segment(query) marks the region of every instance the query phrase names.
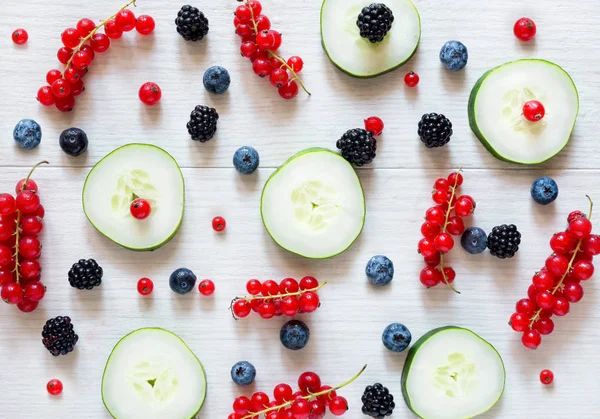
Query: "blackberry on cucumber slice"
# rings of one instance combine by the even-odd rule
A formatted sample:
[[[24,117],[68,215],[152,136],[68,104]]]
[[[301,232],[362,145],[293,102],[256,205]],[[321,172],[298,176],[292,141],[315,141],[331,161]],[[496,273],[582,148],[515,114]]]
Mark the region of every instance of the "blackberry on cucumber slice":
[[[268,233],[279,246],[293,253],[312,259],[322,259],[336,256],[349,248],[361,233],[365,221],[366,211],[365,200],[360,180],[350,163],[339,154],[327,149],[319,148],[311,148],[300,152],[293,156],[271,175],[264,187],[261,199],[261,214],[264,225]]]
[[[468,114],[471,129],[485,147],[497,158],[504,161],[521,164],[538,164],[548,160],[558,154],[568,143],[575,124],[579,108],[579,99],[577,89],[569,74],[559,66],[551,62],[539,59],[523,59],[504,64],[485,73],[475,85],[471,92],[468,107]],[[545,109],[545,115],[540,120],[530,121],[524,116],[523,109],[525,104],[534,101],[539,101]]]
[[[411,58],[418,46],[421,34],[421,26],[419,13],[411,0],[387,0],[369,3],[362,0],[324,0],[321,9],[321,35],[323,48],[334,65],[344,72],[352,76],[362,78],[375,77],[398,68]],[[378,23],[373,27],[373,21]]]

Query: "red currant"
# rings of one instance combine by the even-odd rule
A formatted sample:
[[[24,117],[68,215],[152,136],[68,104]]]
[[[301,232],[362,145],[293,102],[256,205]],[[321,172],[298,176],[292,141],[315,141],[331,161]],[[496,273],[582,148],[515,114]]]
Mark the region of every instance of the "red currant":
[[[320,376],[313,372],[304,372],[299,376],[298,381],[298,386],[301,391],[307,394],[314,393],[318,391],[321,386],[321,381]]]
[[[55,102],[55,105],[58,110],[62,112],[68,112],[72,111],[75,105],[75,101],[73,96],[68,96],[64,98],[57,98]]]
[[[86,18],[82,18],[84,19],[79,20],[77,24],[77,28],[78,34],[80,38],[84,38],[88,36],[96,27],[96,25],[94,21],[90,19]]]
[[[340,396],[336,396],[330,401],[329,405],[329,409],[331,413],[335,416],[341,416],[347,412],[348,408],[348,403],[346,399]]]
[[[269,403],[269,399],[268,395],[262,392],[258,392],[253,394],[251,398],[252,406],[252,410],[257,412],[265,409]]]
[[[300,280],[299,285],[299,289],[302,290],[313,290],[319,286],[319,283],[317,279],[311,276],[305,276]]]
[[[566,273],[569,268],[569,260],[563,255],[553,254],[546,259],[545,265],[549,273],[553,275],[558,277],[562,277]]]
[[[50,106],[54,105],[55,101],[55,98],[53,94],[50,86],[42,86],[38,91],[37,96],[37,100],[44,106]]]
[[[241,396],[234,400],[233,407],[234,412],[237,414],[242,415],[246,415],[251,408],[252,408],[252,404],[251,400],[244,396]]]
[[[274,58],[269,59],[267,51],[261,50],[262,49],[257,49],[257,50],[250,58],[250,59],[253,64],[256,60],[261,59],[268,61],[271,68],[280,68],[280,66],[274,67],[272,66],[272,62],[276,61],[276,59]]]
[[[61,99],[66,97],[70,95],[70,84],[67,80],[63,79],[58,79],[53,82],[53,83],[51,87],[53,95],[57,98]]]
[[[70,48],[65,47],[61,47],[58,51],[57,53],[57,57],[59,61],[63,64],[67,64],[67,63],[70,59],[74,51]]]
[[[533,285],[530,285],[527,292],[529,299],[532,299],[530,300],[535,301],[538,293],[543,290],[547,290],[549,288],[542,289],[538,288],[535,284],[531,284]]]
[[[271,49],[273,51],[277,50],[281,45],[282,43],[282,34],[277,31],[271,30],[272,34],[273,32],[274,39],[274,43]]]
[[[464,217],[471,215],[474,212],[475,206],[474,202],[470,199],[465,197],[459,197],[455,205],[455,211],[457,216]]]
[[[582,249],[584,252],[593,256],[600,254],[600,236],[596,235],[591,235],[587,237],[583,241],[582,245]]]
[[[63,389],[63,385],[61,381],[57,379],[51,379],[47,384],[47,389],[48,393],[54,396],[60,395],[62,393]]]
[[[311,414],[308,419],[322,419],[326,413],[326,405],[322,400],[318,399],[314,399],[310,401],[311,407]]]
[[[228,417],[228,419],[242,419],[243,417],[244,416],[236,413],[231,413]]]
[[[142,85],[139,90],[139,99],[145,104],[149,106],[153,106],[157,104],[160,100],[162,96],[162,92],[159,86],[155,83],[151,82],[147,82]]]
[[[119,11],[115,17],[115,20],[117,24],[124,32],[128,32],[132,30],[136,27],[136,18],[134,13],[131,10],[126,9]]]
[[[432,198],[435,203],[439,205],[440,205],[444,204],[448,202],[448,194],[449,194],[447,190],[434,190],[432,194]]]
[[[0,215],[8,215],[13,213],[16,209],[16,201],[14,197],[10,194],[6,193],[2,193],[1,195],[0,193]]]
[[[265,30],[259,32],[256,36],[256,42],[259,48],[263,50],[272,50],[275,44],[275,38],[274,31],[270,30]]]
[[[298,301],[295,297],[291,296],[290,296],[283,298],[283,299],[281,303],[281,309],[282,313],[286,316],[291,317],[297,314],[300,306]]]
[[[295,419],[308,419],[311,409],[311,405],[307,400],[303,399],[296,399],[292,405],[291,410],[293,415]]]
[[[437,190],[448,191],[451,185],[450,184],[448,180],[444,178],[439,178],[435,181],[434,185],[434,189]]]
[[[12,34],[12,38],[13,42],[17,45],[21,45],[25,44],[28,40],[28,34],[26,30],[21,28],[20,29],[16,29]]]
[[[535,303],[530,299],[526,298],[522,298],[524,299],[519,300],[516,305],[516,312],[524,314],[529,316],[533,315],[536,308],[537,308]]]
[[[522,332],[528,329],[529,325],[529,319],[528,315],[522,313],[516,312],[518,313],[513,313],[510,319],[509,324],[513,329],[514,330],[518,332]]]
[[[241,43],[240,49],[241,55],[247,58],[250,58],[256,52],[258,47],[257,46],[255,42],[247,41]]]
[[[62,78],[62,74],[60,70],[55,69],[49,70],[46,76],[46,80],[49,85],[52,85],[54,81],[58,80],[58,79]]]
[[[135,27],[138,33],[142,35],[147,35],[151,34],[154,30],[156,25],[154,20],[151,16],[147,15],[140,15],[137,19],[136,25]]]
[[[274,87],[279,88],[286,84],[289,80],[289,75],[286,69],[282,68],[276,68],[271,71],[270,78],[270,82]]]
[[[264,30],[269,30],[271,27],[271,23],[268,17],[264,15],[259,15],[255,17],[255,21],[258,32],[260,32]]]
[[[535,322],[534,327],[541,335],[548,335],[552,333],[554,329],[554,322],[549,318],[540,318],[539,320]]]
[[[251,21],[252,17],[252,12],[248,6],[244,5],[241,5],[236,8],[235,15],[241,24],[242,23],[248,23]]]
[[[15,282],[10,282],[5,284],[0,292],[0,298],[5,302],[9,304],[16,304],[20,303],[23,299],[23,290],[20,285]]]
[[[110,46],[110,40],[108,36],[104,34],[100,33],[95,33],[91,39],[90,44],[93,50],[98,53],[102,53],[108,50]]]
[[[297,281],[293,278],[285,278],[280,282],[279,287],[279,292],[282,294],[294,293],[298,291],[299,291],[299,285]]]
[[[13,259],[13,253],[10,247],[4,244],[0,244],[0,267],[6,267],[10,265],[12,263]]]
[[[536,100],[532,100],[525,103],[522,110],[524,116],[528,121],[532,122],[536,122],[542,120],[545,115],[545,109],[541,102]]]
[[[25,260],[20,263],[19,272],[22,277],[26,279],[34,279],[40,276],[41,268],[40,264],[38,260]]]
[[[85,89],[84,85],[83,80],[79,80],[71,84],[71,93],[73,96],[77,96],[81,94]]]
[[[22,190],[28,190],[34,192],[38,192],[38,186],[36,182],[32,179],[27,179],[27,183],[25,178],[21,179],[15,186],[15,191],[17,194]]]
[[[17,308],[22,312],[27,313],[32,312],[38,307],[39,303],[39,302],[28,300],[30,299],[24,298],[22,298],[24,299],[20,302],[16,304]]]
[[[71,92],[69,93],[72,93],[73,88],[72,84],[73,84],[81,80],[85,74],[85,71],[78,70],[73,67],[70,67],[65,70],[64,78],[71,84],[70,88]]]
[[[568,300],[564,297],[556,297],[555,300],[553,308],[553,314],[557,316],[565,316],[570,310],[570,304]]]
[[[432,222],[427,221],[421,225],[421,232],[424,238],[432,240],[439,234],[441,230],[440,225],[431,223]]]
[[[241,37],[244,38],[250,37],[253,33],[253,31],[251,27],[247,24],[241,23],[236,26],[236,34]]]
[[[252,15],[255,16],[261,15],[260,14],[262,10],[262,6],[261,3],[257,0],[248,0],[246,4],[252,11]]]
[[[233,305],[233,312],[236,318],[244,318],[248,316],[250,314],[251,310],[251,305],[246,300],[240,299],[241,300],[236,300],[234,304]]]
[[[256,298],[250,301],[251,310],[258,313],[261,305],[262,305],[264,301],[262,299]]]
[[[434,245],[436,250],[441,253],[448,253],[454,246],[454,240],[450,234],[446,233],[440,233],[434,240]]]
[[[41,206],[41,203],[37,210],[32,213],[32,215],[34,215],[43,219],[45,214],[45,210],[42,204]]]
[[[465,232],[465,227],[464,222],[460,216],[453,216],[448,219],[448,223],[446,227],[447,232],[455,236],[461,235]]]
[[[536,25],[531,19],[523,17],[516,21],[514,26],[513,31],[516,37],[520,40],[526,42],[530,40],[535,36],[536,32]]]
[[[382,133],[384,128],[384,124],[382,120],[378,117],[373,116],[364,120],[365,128],[365,130],[370,131],[374,136],[378,136]]]
[[[590,279],[593,275],[594,271],[594,265],[589,261],[584,260],[580,260],[573,265],[572,272],[573,277],[578,280],[583,281]]]
[[[24,290],[24,297],[33,302],[37,302],[43,299],[46,289],[44,285],[41,282],[37,281],[36,282],[32,282],[27,285]]]
[[[29,259],[34,259],[38,258],[41,253],[41,242],[36,238],[27,236],[20,239],[18,244],[19,252],[24,258]]]
[[[273,303],[269,302],[264,302],[266,303],[261,304],[258,312],[260,316],[264,319],[269,319],[275,316],[276,312],[276,307]]]
[[[304,64],[304,63],[301,57],[297,56],[291,56],[287,61],[287,65],[292,68],[292,70],[296,73],[298,73],[302,71]]]
[[[275,386],[273,393],[275,401],[280,404],[292,400],[292,396],[293,392],[292,388],[288,384],[282,383]]]
[[[213,281],[208,279],[204,279],[206,280],[201,281],[198,288],[200,293],[205,296],[209,296],[213,294],[215,290],[215,285]]]
[[[576,219],[579,218],[586,218],[586,215],[581,211],[577,210],[572,212],[568,215],[567,222],[570,223]]]
[[[456,185],[457,187],[462,185],[463,181],[463,177],[460,173],[456,172],[452,172],[448,177],[448,180],[451,186],[455,186]]]
[[[550,246],[555,253],[559,254],[564,255],[574,250],[576,243],[575,238],[568,232],[560,232],[555,234],[554,234],[550,241]]]
[[[430,207],[426,212],[426,220],[430,222],[435,225],[443,225],[445,221],[445,213],[444,209],[440,206]]]
[[[294,82],[293,80],[289,82],[280,87],[278,90],[279,95],[284,99],[289,100],[293,98],[298,95],[299,89],[298,85],[295,80]]]
[[[118,25],[114,19],[110,20],[105,24],[104,29],[105,34],[111,39],[118,39],[122,37],[123,31],[119,25]]]
[[[263,296],[271,296],[278,295],[279,293],[279,285],[273,280],[267,280],[262,284],[262,288],[261,292]]]
[[[299,299],[299,310],[305,313],[310,313],[316,310],[320,305],[319,301],[319,297],[317,293],[309,291],[302,294]]]
[[[61,38],[63,45],[67,48],[74,48],[78,46],[80,42],[80,36],[76,28],[68,28],[61,34]]]
[[[226,220],[222,217],[218,216],[213,218],[212,222],[212,226],[213,230],[217,232],[221,232],[225,229],[226,225]]]
[[[435,267],[439,265],[441,261],[441,256],[438,252],[434,255],[429,257],[424,257],[424,262],[429,266]]]
[[[442,281],[443,281],[443,277],[441,271],[431,266],[427,266],[421,271],[420,276],[420,280],[423,285],[429,288],[436,286]]]
[[[583,298],[584,292],[582,287],[579,283],[575,282],[565,282],[564,285],[563,294],[568,301],[572,303],[579,302]]]
[[[74,53],[72,61],[72,65],[75,69],[80,70],[87,70],[89,66],[92,62],[92,58],[88,52],[80,50]]]
[[[568,231],[574,236],[578,239],[583,239],[589,236],[592,230],[592,225],[590,221],[586,218],[581,217],[574,220],[569,223]]]
[[[154,285],[152,280],[144,277],[144,278],[139,279],[138,283],[137,284],[137,290],[140,295],[145,296],[149,295],[152,293]]]
[[[554,379],[554,374],[549,370],[545,369],[540,372],[540,379],[541,383],[545,385],[551,385]]]
[[[444,277],[445,275],[445,279],[444,283],[446,283],[450,284],[454,282],[456,275],[456,274],[453,268],[451,267],[444,267],[443,272]]]
[[[7,220],[0,220],[0,242],[2,242],[8,240],[13,236],[14,232],[13,230],[14,222]]]
[[[259,58],[253,61],[253,69],[254,73],[262,78],[266,77],[270,75],[272,69],[271,68],[270,62],[268,59],[264,58]]]
[[[256,279],[252,279],[247,282],[246,287],[247,292],[251,295],[257,295],[261,293],[262,289],[262,285],[260,281]]]
[[[530,349],[537,349],[541,343],[542,339],[540,333],[536,330],[529,330],[524,333],[522,337],[522,341],[523,345]]]
[[[420,80],[419,76],[415,73],[412,71],[405,75],[404,80],[405,84],[409,87],[413,87],[417,86]]]
[[[40,199],[38,195],[31,191],[26,190],[19,192],[16,198],[16,208],[24,214],[29,214],[35,212],[38,208],[40,204]]]
[[[555,301],[555,299],[554,295],[547,291],[541,291],[536,297],[536,302],[539,307],[543,309],[552,309],[554,305]]]
[[[139,220],[143,220],[149,217],[151,213],[151,207],[150,203],[146,200],[141,198],[137,198],[131,203],[130,208],[130,212],[133,217]]]

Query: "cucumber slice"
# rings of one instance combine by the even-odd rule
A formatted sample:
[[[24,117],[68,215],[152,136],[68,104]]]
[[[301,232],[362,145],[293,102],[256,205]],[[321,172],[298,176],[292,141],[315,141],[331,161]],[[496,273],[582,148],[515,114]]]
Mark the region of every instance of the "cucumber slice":
[[[356,21],[363,7],[368,6],[373,1],[365,0],[324,0],[321,9],[321,35],[323,48],[334,65],[344,72],[354,77],[365,78],[375,77],[396,69],[409,60],[415,53],[419,43],[421,34],[421,26],[419,13],[411,0],[386,0],[385,5],[392,10],[394,21],[391,29],[381,43],[373,44],[361,37]]]
[[[575,124],[579,108],[579,99],[577,89],[569,74],[556,64],[540,59],[523,59],[499,66],[485,73],[474,86],[471,93],[468,106],[468,113],[471,129],[483,144],[495,157],[508,162],[523,164],[538,164],[548,160],[560,152],[568,143]],[[522,107],[528,100],[538,100],[545,106],[546,116],[538,122],[529,122],[522,115]]]
[[[319,259],[332,257],[348,249],[361,233],[365,221],[366,209],[363,191],[360,181],[353,167],[340,155],[330,150],[321,148],[312,148],[300,152],[289,159],[266,181],[261,198],[261,214],[264,225],[268,233],[279,246],[291,252],[308,258]]]
[[[187,345],[176,335],[169,331],[158,328],[143,328],[132,332],[121,339],[116,345],[108,358],[102,379],[102,397],[104,405],[112,417],[118,419],[190,419],[199,412],[205,400],[207,388],[206,377],[202,364]]]
[[[174,158],[161,148],[147,144],[129,144],[114,150],[98,162],[90,171],[85,182],[82,195],[83,209],[90,223],[102,234],[116,243],[128,249],[142,251],[156,249],[168,242],[177,232],[182,221],[184,208],[184,180],[180,169]],[[137,198],[144,198],[150,202],[152,209],[150,216],[143,220],[135,219],[130,212],[130,203]]]
[[[404,400],[411,411],[423,419],[460,419],[471,418],[486,412],[494,406],[503,394],[505,383],[505,371],[502,359],[494,347],[481,337],[467,329],[451,326],[447,326],[432,330],[419,339],[410,349],[402,373],[401,383]]]

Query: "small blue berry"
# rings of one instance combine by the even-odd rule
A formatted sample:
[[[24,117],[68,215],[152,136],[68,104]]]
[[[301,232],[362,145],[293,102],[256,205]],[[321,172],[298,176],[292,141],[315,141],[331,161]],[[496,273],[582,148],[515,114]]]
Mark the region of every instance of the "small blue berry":
[[[179,268],[170,275],[169,284],[171,288],[174,292],[182,295],[191,292],[195,285],[197,278],[195,274],[190,270],[186,268]]]
[[[471,254],[479,254],[486,250],[487,247],[488,237],[484,230],[480,228],[476,227],[471,227],[466,229],[461,238],[461,245],[465,251]]]
[[[441,49],[439,57],[441,61],[447,69],[453,71],[457,71],[461,70],[466,67],[468,60],[468,51],[465,45],[458,41],[453,40],[445,43]]]
[[[551,178],[547,177],[541,177],[534,181],[531,187],[531,195],[535,202],[542,205],[547,205],[556,200],[559,192],[557,183]]]
[[[18,146],[19,146],[23,149],[32,149],[36,147],[41,143],[42,133],[40,125],[36,121],[29,119],[24,119],[19,121],[15,127],[13,133],[13,137]]]
[[[394,266],[392,261],[388,257],[381,255],[376,255],[371,258],[367,264],[365,270],[368,280],[374,285],[379,286],[383,286],[388,284],[392,281],[394,273]]]
[[[78,128],[73,127],[66,130],[62,132],[59,138],[59,144],[62,150],[67,154],[75,157],[80,155],[87,150],[88,144],[88,138],[85,132]]]
[[[412,339],[412,336],[409,330],[403,324],[397,323],[393,323],[385,328],[382,336],[382,340],[385,347],[389,350],[393,352],[401,352],[405,350],[409,345]]]
[[[215,94],[221,94],[225,93],[228,89],[230,85],[230,76],[228,72],[224,67],[218,66],[212,66],[205,71],[203,78],[203,82],[206,89],[208,91]]]
[[[280,340],[284,347],[291,350],[299,350],[305,347],[310,337],[310,330],[304,322],[297,320],[291,320],[284,324],[280,332]]]
[[[256,376],[256,369],[252,364],[247,361],[240,361],[235,364],[231,369],[231,377],[235,384],[242,386],[246,386],[252,384]]]
[[[259,165],[259,155],[257,151],[252,147],[248,146],[243,146],[236,151],[233,156],[233,164],[235,168],[239,173],[248,175],[253,173],[257,169]]]

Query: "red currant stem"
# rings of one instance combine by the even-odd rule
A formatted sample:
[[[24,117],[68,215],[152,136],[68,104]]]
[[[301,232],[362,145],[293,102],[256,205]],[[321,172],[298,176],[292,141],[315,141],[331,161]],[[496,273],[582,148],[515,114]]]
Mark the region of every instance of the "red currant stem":
[[[451,196],[448,203],[449,207],[446,213],[445,217],[445,221],[441,232],[446,233],[447,226],[449,222],[449,218],[450,214],[454,207],[451,202],[454,200],[456,189],[458,186],[458,181],[459,177],[458,176],[462,170],[460,167],[456,172],[456,177],[455,182],[452,188]],[[449,281],[444,271],[444,266],[443,255],[441,252],[440,257],[440,262],[437,268],[441,271],[444,281],[448,287],[456,293],[461,294]]]
[[[93,37],[99,29],[105,26],[107,22],[116,17],[118,13],[132,5],[137,8],[136,1],[138,0],[130,0],[127,4],[122,7],[114,14],[108,18],[103,21],[92,30],[85,38],[81,38],[81,42],[73,51],[73,53],[68,61],[65,65],[65,69],[64,69],[62,74],[63,78],[66,71],[71,65],[74,56],[76,52],[80,51],[80,50],[85,43]]]
[[[343,383],[333,388],[316,393],[313,393],[306,396],[302,397],[302,399],[307,400],[321,396],[329,394],[334,391],[338,390],[350,384],[356,380],[366,370],[367,366],[366,363],[361,370],[354,376],[350,379]],[[279,410],[284,408],[293,404],[295,400],[291,400],[277,406],[270,407],[261,411],[257,412],[247,412],[249,413],[240,419],[253,419],[263,414],[265,414],[275,410]]]
[[[15,259],[15,267],[13,272],[15,275],[17,285],[20,283],[19,260],[19,246],[20,234],[19,227],[21,219],[21,211],[17,210],[17,217],[15,221],[16,225],[15,232],[15,251],[13,256]],[[27,184],[29,180],[36,168],[43,164],[49,164],[49,161],[42,161],[33,166],[33,167],[28,174],[23,183],[21,187],[21,191],[24,191]]]
[[[559,282],[552,288],[551,294],[553,295],[562,288],[563,283],[565,279],[570,273],[576,257],[579,252],[583,242],[582,238],[578,243],[569,262],[568,268],[561,278]],[[530,329],[533,328],[534,323],[539,319],[542,309],[538,309],[538,310],[530,320]],[[586,195],[590,203],[590,207],[588,217],[590,220],[592,215],[593,209],[593,202],[590,197]]]

